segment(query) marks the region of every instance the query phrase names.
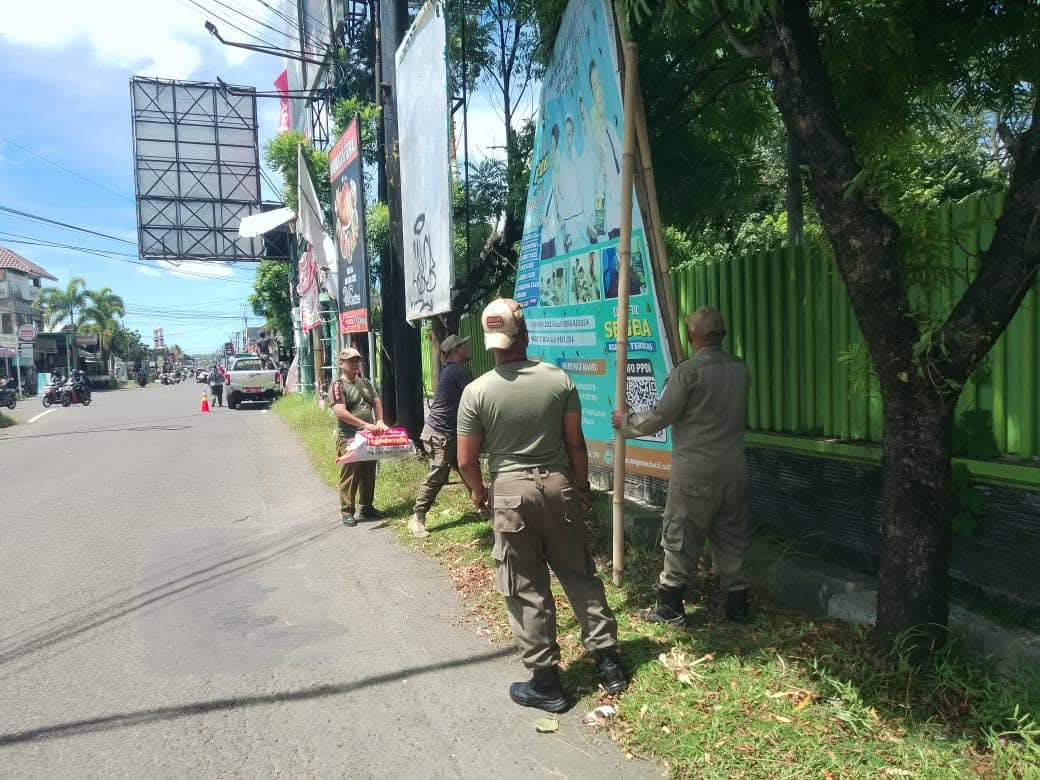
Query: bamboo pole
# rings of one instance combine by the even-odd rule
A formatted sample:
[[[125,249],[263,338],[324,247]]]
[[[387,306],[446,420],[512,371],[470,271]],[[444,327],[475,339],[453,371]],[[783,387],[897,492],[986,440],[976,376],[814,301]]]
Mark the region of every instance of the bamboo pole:
[[[624,89],[624,132],[621,180],[622,187],[617,312],[615,405],[618,412],[625,414],[626,407],[628,335],[633,197],[634,160],[637,134],[633,126],[636,104],[638,45],[628,40],[624,47],[625,74]],[[614,585],[621,585],[624,569],[624,493],[626,441],[620,430],[615,436],[614,451],[612,547],[613,557],[612,567]]]
[[[644,106],[637,72],[632,77],[637,81],[634,89],[637,105],[634,121],[638,144],[639,174],[647,207],[643,212],[644,220],[650,222],[646,227],[647,242],[651,249],[650,257],[658,300],[665,303],[664,321],[672,363],[677,364],[683,359],[678,312],[671,279],[659,203],[657,196]]]

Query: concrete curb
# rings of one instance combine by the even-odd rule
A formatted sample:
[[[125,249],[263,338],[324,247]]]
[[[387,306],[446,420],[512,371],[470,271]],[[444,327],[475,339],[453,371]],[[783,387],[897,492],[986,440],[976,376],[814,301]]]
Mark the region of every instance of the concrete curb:
[[[754,540],[744,563],[756,587],[769,592],[780,606],[803,612],[815,617],[824,617],[859,625],[872,625],[876,622],[878,585],[876,578],[850,570],[797,550],[761,540]],[[977,612],[952,603],[950,611],[950,632],[971,655],[987,663],[999,674],[1040,669],[1040,636],[1025,629],[1003,625]],[[659,538],[662,514],[659,507],[626,500],[625,523],[626,542],[655,546]]]

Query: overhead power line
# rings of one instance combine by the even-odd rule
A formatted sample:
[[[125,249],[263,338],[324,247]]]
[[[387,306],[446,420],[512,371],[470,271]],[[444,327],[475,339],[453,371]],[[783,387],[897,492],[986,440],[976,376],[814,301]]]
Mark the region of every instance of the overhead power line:
[[[19,217],[53,225],[123,243],[136,247],[136,242],[108,234],[74,225],[38,215],[11,208],[0,204],[0,212],[5,212]]]
[[[208,16],[216,19],[248,37],[253,39],[259,42],[263,45],[273,48],[280,48],[275,44],[271,43],[260,36],[243,28],[206,6],[196,0],[185,0],[200,10]]]
[[[6,138],[0,138],[0,142],[18,149],[50,165],[83,181],[99,188],[130,202],[135,200],[128,195],[112,189],[103,184],[87,177],[18,143]]]
[[[153,269],[159,271],[165,271],[171,274],[209,279],[215,281],[220,281],[251,285],[254,281],[237,277],[229,277],[183,270],[176,267],[159,266],[149,262],[131,259],[128,254],[62,244],[55,242],[35,240],[6,239],[5,243],[24,245],[40,246],[63,249],[82,254],[92,255]]]

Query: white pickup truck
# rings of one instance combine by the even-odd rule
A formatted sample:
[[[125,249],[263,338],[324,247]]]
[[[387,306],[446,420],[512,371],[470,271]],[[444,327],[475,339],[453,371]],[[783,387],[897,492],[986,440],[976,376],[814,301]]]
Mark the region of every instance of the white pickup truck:
[[[228,408],[235,409],[242,403],[261,403],[269,405],[282,394],[277,371],[272,369],[264,369],[259,358],[253,355],[230,357],[229,362],[225,392]]]

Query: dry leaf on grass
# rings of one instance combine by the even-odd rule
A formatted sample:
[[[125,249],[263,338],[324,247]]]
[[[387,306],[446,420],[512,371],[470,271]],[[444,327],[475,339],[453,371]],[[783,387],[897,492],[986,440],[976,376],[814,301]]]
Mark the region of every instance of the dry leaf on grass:
[[[658,658],[659,662],[672,673],[679,682],[685,685],[694,686],[694,678],[702,680],[704,678],[693,670],[698,666],[714,659],[714,655],[706,654],[693,660],[682,650],[674,646],[669,652],[660,654]]]

